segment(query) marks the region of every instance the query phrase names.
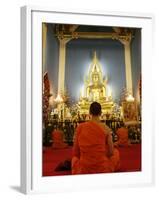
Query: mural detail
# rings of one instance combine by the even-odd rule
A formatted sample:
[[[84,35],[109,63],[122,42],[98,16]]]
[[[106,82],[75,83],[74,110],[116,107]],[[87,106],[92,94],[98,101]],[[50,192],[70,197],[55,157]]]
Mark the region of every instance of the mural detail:
[[[137,122],[138,119],[138,115],[136,102],[128,102],[126,101],[122,103],[123,111],[123,118],[124,122]]]

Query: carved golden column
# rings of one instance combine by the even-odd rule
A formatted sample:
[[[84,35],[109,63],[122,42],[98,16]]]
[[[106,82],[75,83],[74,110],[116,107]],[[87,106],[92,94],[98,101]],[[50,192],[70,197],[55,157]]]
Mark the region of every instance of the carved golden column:
[[[46,49],[47,35],[47,27],[46,23],[42,23],[42,62],[43,70],[43,74],[47,71],[46,68]]]
[[[132,76],[131,63],[131,51],[130,46],[132,37],[130,32],[127,36],[128,37],[122,38],[124,39],[119,39],[120,42],[124,45],[125,61],[125,65],[126,81],[126,86],[128,93],[132,95],[133,96],[132,80]]]
[[[59,38],[59,65],[58,80],[58,94],[59,94],[63,95],[64,93],[65,76],[65,67],[66,51],[66,45],[68,41],[69,43],[70,39],[62,38],[63,39]]]

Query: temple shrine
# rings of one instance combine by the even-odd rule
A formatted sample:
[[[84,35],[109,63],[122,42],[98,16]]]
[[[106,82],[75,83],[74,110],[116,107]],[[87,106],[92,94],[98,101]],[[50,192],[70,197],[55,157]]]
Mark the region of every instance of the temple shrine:
[[[97,56],[96,52],[94,52],[94,55],[90,67],[88,75],[84,81],[84,88],[81,90],[80,99],[78,103],[79,107],[79,113],[82,114],[89,114],[89,110],[90,104],[94,101],[96,101],[100,103],[102,107],[102,114],[111,113],[113,108],[114,103],[112,97],[112,95],[107,85],[107,78],[104,78],[103,75],[102,69],[98,59]]]

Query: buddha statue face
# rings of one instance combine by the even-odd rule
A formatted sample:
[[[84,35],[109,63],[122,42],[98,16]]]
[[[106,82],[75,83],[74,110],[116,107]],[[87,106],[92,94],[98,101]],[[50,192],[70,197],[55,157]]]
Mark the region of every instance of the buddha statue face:
[[[97,74],[93,74],[92,78],[92,82],[95,84],[98,84],[99,82],[99,75]]]

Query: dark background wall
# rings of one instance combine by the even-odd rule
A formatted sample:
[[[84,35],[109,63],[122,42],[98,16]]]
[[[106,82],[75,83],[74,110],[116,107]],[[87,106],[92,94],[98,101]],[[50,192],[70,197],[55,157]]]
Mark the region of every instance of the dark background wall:
[[[78,100],[80,92],[80,90],[84,83],[84,76],[88,74],[89,69],[93,56],[93,52],[96,51],[99,61],[102,67],[103,73],[108,79],[108,85],[112,90],[113,99],[118,102],[123,86],[124,88],[126,83],[125,78],[125,70],[124,51],[124,47],[119,41],[107,39],[78,39],[76,40],[72,40],[67,44],[66,51],[65,85],[69,94],[74,100]],[[47,52],[46,63],[47,69],[54,93],[58,94],[57,93],[58,81],[58,62],[59,56],[58,41],[55,37],[53,33],[53,25],[48,23],[47,42]],[[141,69],[141,31],[136,28],[134,37],[132,41],[131,47],[132,57],[132,71],[133,85],[134,95],[136,95],[138,83],[140,77]]]

